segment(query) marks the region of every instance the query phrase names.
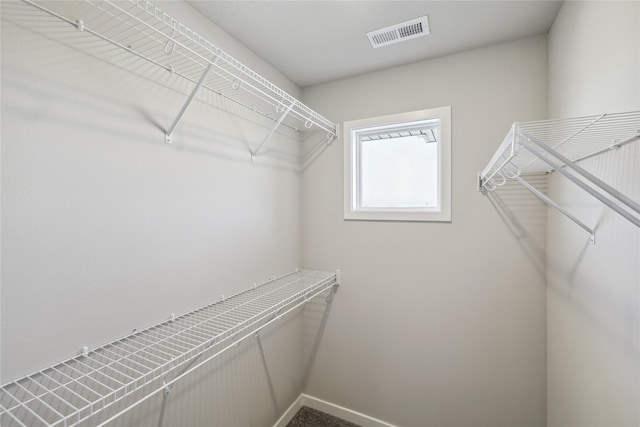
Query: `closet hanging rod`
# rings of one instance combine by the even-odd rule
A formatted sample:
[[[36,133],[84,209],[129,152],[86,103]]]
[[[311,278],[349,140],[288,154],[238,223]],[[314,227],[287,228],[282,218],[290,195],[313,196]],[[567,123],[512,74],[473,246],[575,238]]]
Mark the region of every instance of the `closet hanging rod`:
[[[277,320],[323,293],[335,293],[340,283],[339,272],[326,272],[298,270],[249,289],[178,317],[171,316],[169,320],[92,350],[84,349],[80,355],[5,384],[0,389],[0,423],[3,427],[24,426],[74,426],[90,419],[99,425],[104,425],[174,383]],[[121,403],[123,407],[114,407],[115,403]],[[170,374],[177,375],[167,381]],[[92,418],[104,414],[103,418]]]

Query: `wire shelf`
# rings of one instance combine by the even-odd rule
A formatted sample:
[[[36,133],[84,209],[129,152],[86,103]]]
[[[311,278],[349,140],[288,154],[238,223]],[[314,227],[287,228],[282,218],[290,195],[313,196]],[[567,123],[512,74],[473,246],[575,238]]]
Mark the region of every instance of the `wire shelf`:
[[[0,423],[3,427],[22,426],[75,426],[126,398],[136,400],[107,421],[111,420],[159,391],[170,390],[172,384],[220,354],[306,302],[330,289],[334,292],[339,284],[339,273],[300,270],[280,277],[272,279],[253,288],[123,338],[4,385],[0,388]]]
[[[544,162],[539,155],[521,149],[520,142],[522,138],[532,137],[542,142],[549,148],[569,159],[574,163],[592,156],[618,147],[626,142],[630,142],[640,137],[640,111],[600,115],[560,120],[551,120],[514,123],[493,157],[481,174],[482,184],[489,184],[485,188],[492,187],[492,181],[496,175],[512,175],[514,171],[523,174],[536,174],[547,173],[553,170],[548,163]],[[541,156],[549,158],[554,155],[544,149]]]
[[[275,123],[300,132],[310,129],[319,129],[327,132],[327,139],[335,140],[337,133],[336,124],[319,114],[200,35],[147,0],[88,0],[73,2],[64,2],[41,0],[21,0],[27,5],[69,24],[79,32],[90,34],[141,59],[183,78],[197,85],[195,91],[201,88],[212,92],[245,108],[270,119]]]
[[[514,123],[492,158],[479,177],[479,186],[484,191],[494,191],[508,180],[515,179],[537,195],[547,204],[559,210],[591,234],[594,241],[594,231],[546,196],[528,184],[522,177],[528,174],[541,174],[557,171],[612,209],[640,228],[640,204],[616,190],[579,166],[577,162],[632,142],[640,140],[640,111],[627,112],[597,115],[569,119]]]

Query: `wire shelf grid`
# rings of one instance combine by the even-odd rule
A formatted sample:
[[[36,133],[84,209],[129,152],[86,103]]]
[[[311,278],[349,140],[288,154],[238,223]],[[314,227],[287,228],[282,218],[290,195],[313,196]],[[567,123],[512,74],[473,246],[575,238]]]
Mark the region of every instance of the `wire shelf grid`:
[[[281,114],[291,107],[281,124],[296,131],[316,128],[325,131],[328,139],[337,136],[336,125],[239,61],[178,20],[172,17],[151,2],[144,0],[87,0],[76,2],[62,2],[42,0],[22,0],[27,4],[73,26],[81,32],[86,32],[163,69],[196,84],[210,65],[212,71],[207,73],[201,87],[275,122]]]
[[[504,178],[508,178],[516,174],[536,174],[547,173],[554,169],[540,157],[553,158],[551,151],[557,152],[572,161],[576,162],[615,148],[626,143],[640,138],[640,111],[588,116],[577,118],[514,123],[494,155],[481,174],[482,185],[489,191]],[[535,154],[521,147],[528,138],[534,138],[552,150],[543,150]]]
[[[556,171],[636,226],[640,227],[640,203],[619,191],[578,165],[580,161],[632,142],[640,140],[640,111],[606,114],[569,119],[514,123],[492,158],[479,177],[480,190],[492,192],[510,180],[516,180],[550,206],[556,209],[591,235],[591,241],[595,243],[595,231],[571,213],[526,181],[523,176],[527,174],[541,174]]]
[[[134,406],[181,378],[290,311],[339,284],[338,273],[300,270],[269,281],[237,294],[136,333],[6,384],[0,388],[0,426],[74,426],[146,387],[151,387],[149,392],[128,407]]]

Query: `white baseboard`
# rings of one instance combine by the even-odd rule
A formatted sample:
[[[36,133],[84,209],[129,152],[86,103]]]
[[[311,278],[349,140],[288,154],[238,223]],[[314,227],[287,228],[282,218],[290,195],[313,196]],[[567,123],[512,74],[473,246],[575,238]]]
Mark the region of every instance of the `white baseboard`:
[[[276,422],[273,427],[286,427],[286,426],[302,406],[301,400],[304,395],[305,394],[301,394],[291,405],[285,412]]]
[[[342,419],[359,425],[363,427],[398,427],[393,425],[361,413],[302,393],[293,403],[274,425],[273,427],[285,427],[303,405],[337,417]]]

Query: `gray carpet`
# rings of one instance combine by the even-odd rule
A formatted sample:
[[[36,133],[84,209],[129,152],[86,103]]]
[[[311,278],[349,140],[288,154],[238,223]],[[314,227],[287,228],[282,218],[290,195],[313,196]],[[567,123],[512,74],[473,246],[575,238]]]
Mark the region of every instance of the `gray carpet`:
[[[287,427],[362,427],[354,423],[348,422],[336,417],[308,407],[302,406],[300,409],[287,425]]]

